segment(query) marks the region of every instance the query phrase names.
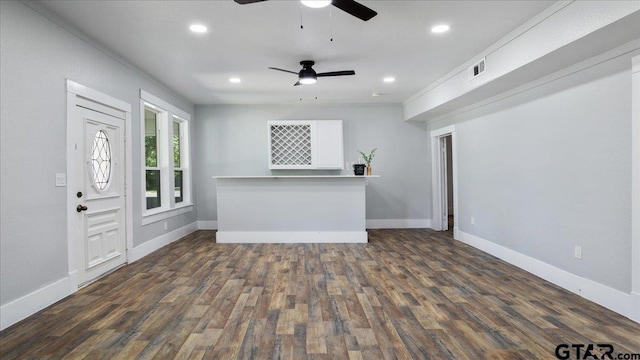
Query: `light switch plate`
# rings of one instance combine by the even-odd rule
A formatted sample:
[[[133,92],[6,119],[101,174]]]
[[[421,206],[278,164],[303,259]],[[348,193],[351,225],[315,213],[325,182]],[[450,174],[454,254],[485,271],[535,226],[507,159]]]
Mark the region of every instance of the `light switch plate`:
[[[575,246],[574,251],[574,257],[577,259],[582,260],[582,247],[580,246]]]
[[[58,187],[65,187],[66,185],[66,174],[62,173],[56,173],[55,178],[55,186]]]

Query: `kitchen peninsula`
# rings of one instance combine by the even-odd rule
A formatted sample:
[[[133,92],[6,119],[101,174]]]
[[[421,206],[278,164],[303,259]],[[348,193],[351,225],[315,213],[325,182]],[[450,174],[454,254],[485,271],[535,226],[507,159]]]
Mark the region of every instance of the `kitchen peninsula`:
[[[217,242],[222,243],[367,243],[367,237],[365,215],[365,188],[369,179],[380,176],[328,175],[312,175],[310,176],[222,176],[214,177],[217,181],[217,209],[218,223]]]

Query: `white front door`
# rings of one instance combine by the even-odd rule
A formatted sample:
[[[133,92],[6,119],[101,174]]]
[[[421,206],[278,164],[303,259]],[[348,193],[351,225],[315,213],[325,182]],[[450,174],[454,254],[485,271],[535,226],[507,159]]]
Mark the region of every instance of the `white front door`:
[[[83,130],[74,132],[83,139],[76,140],[74,184],[77,186],[75,212],[75,225],[76,261],[78,273],[78,284],[83,285],[126,263],[125,244],[125,168],[124,135],[125,119],[76,106],[76,125]]]

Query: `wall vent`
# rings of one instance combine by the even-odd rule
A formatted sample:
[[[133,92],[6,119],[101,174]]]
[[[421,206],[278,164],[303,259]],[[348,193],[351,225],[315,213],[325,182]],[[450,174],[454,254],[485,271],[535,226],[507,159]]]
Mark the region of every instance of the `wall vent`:
[[[468,80],[471,80],[483,74],[486,70],[485,62],[485,58],[482,58],[480,61],[474,64],[468,68]]]

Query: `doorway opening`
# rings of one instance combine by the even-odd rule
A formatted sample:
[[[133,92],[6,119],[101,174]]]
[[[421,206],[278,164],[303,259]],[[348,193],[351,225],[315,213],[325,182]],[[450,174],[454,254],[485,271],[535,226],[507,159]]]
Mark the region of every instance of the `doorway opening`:
[[[431,132],[432,154],[433,216],[432,227],[434,230],[445,231],[449,230],[453,232],[453,237],[457,239],[457,229],[456,222],[458,209],[457,204],[457,175],[456,152],[456,139],[455,126],[451,125]]]
[[[452,135],[448,135],[443,138],[445,149],[445,155],[443,161],[445,169],[445,176],[444,183],[446,184],[445,189],[447,195],[446,198],[447,224],[447,229],[445,230],[453,231],[454,225],[454,213],[455,213],[453,197],[453,178],[452,145]]]

